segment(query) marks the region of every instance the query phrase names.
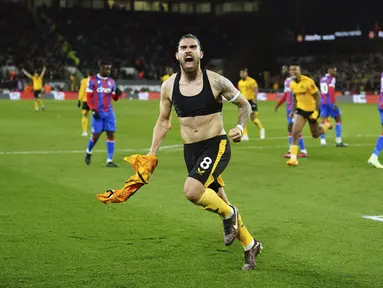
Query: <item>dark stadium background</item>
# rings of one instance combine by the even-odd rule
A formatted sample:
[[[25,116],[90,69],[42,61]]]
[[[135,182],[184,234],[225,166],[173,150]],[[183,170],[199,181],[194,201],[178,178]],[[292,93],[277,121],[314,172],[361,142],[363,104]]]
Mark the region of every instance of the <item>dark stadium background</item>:
[[[260,0],[255,1],[77,1],[20,0],[16,1],[1,1],[0,28],[2,39],[0,46],[1,87],[20,90],[27,80],[19,72],[22,67],[28,70],[40,69],[44,63],[49,69],[45,81],[53,82],[53,89],[64,86],[57,83],[67,82],[63,90],[76,90],[86,68],[95,69],[98,60],[104,56],[114,60],[114,76],[121,80],[134,79],[159,80],[168,65],[177,69],[174,57],[175,47],[180,36],[187,33],[197,34],[201,41],[206,54],[202,65],[222,72],[234,82],[238,80],[238,70],[246,66],[259,83],[262,90],[267,91],[274,87],[280,89],[282,82],[278,75],[281,64],[290,61],[301,62],[305,72],[318,80],[328,62],[337,65],[341,73],[338,78],[338,90],[355,92],[366,91],[376,92],[382,65],[383,35],[382,2],[370,0],[356,3],[343,0],[335,1]],[[330,40],[304,41],[306,35],[330,35]],[[331,38],[336,32],[346,32],[343,36]],[[126,75],[124,68],[133,71],[134,75]],[[299,37],[303,37],[303,43],[298,41]],[[71,75],[75,83],[71,85]],[[355,34],[347,36],[348,31]],[[305,56],[311,56],[307,62]]]
[[[208,1],[162,1],[0,0],[0,288],[48,287],[173,288],[238,288],[249,287],[318,288],[383,287],[382,234],[383,215],[382,170],[370,168],[367,162],[382,132],[377,106],[383,62],[383,1],[308,0]],[[263,243],[264,249],[257,259],[257,270],[243,274],[243,249],[238,241],[225,248],[222,238],[222,222],[215,214],[202,211],[187,201],[183,193],[183,184],[187,174],[183,157],[183,144],[176,115],[172,113],[171,127],[159,152],[159,164],[149,182],[125,203],[105,205],[97,201],[96,194],[121,187],[133,171],[123,158],[136,153],[145,154],[149,149],[159,109],[158,101],[161,81],[167,67],[177,68],[174,56],[178,39],[185,33],[192,33],[200,38],[205,54],[202,65],[223,74],[237,86],[240,69],[246,67],[259,84],[258,103],[259,118],[266,130],[266,138],[261,140],[256,126],[249,122],[249,140],[231,144],[232,158],[223,176],[230,201],[237,205],[250,232]],[[346,148],[335,148],[335,131],[326,132],[327,148],[321,148],[318,139],[312,139],[307,124],[302,134],[310,157],[300,158],[298,168],[287,167],[284,155],[289,147],[285,106],[274,110],[283,88],[283,78],[279,75],[281,64],[300,63],[303,71],[317,82],[329,63],[338,67],[336,100],[342,112],[343,141],[350,145]],[[123,93],[123,99],[113,103],[117,120],[115,161],[119,169],[105,168],[106,151],[104,134],[95,148],[91,166],[83,162],[89,137],[83,137],[77,91],[87,69],[95,70],[101,57],[113,60],[113,76]],[[35,112],[30,80],[21,74],[21,69],[41,71],[44,64],[47,69],[44,81],[45,110]],[[225,131],[237,126],[238,107],[225,101],[223,111]]]

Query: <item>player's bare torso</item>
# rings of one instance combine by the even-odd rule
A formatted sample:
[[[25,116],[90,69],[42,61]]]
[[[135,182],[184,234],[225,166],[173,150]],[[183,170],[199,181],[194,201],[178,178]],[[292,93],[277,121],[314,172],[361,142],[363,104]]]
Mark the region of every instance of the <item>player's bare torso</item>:
[[[186,117],[178,118],[180,123],[181,131],[181,136],[185,143],[192,143],[205,140],[217,136],[226,134],[226,133],[223,127],[223,122],[221,112],[217,113],[192,117]],[[181,77],[179,84],[180,93],[185,97],[193,97],[201,92],[203,88],[203,76],[200,72],[195,80],[190,82]],[[217,102],[221,102],[222,100],[221,92],[218,83],[220,79],[220,75],[211,71],[207,71],[209,82],[215,98]],[[172,101],[172,98],[175,75],[171,76],[166,83],[167,95],[169,95],[169,100]]]

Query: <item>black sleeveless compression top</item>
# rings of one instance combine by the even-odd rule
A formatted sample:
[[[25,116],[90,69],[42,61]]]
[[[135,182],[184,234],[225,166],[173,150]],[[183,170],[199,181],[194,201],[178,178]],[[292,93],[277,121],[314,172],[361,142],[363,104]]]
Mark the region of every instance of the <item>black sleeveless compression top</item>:
[[[172,102],[175,108],[178,117],[191,117],[205,115],[213,114],[222,111],[222,103],[218,103],[215,98],[210,85],[207,74],[206,70],[202,70],[203,74],[203,87],[202,91],[198,94],[194,96],[183,96],[180,91],[179,87],[179,83],[181,75],[180,71],[177,74],[174,83],[172,97]]]

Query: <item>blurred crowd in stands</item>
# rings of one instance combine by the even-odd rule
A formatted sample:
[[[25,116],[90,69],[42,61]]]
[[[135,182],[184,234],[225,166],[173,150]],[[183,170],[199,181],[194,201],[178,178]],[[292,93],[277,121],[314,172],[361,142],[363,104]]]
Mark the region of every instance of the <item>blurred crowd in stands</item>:
[[[14,3],[1,3],[0,8],[0,32],[3,36],[0,45],[0,67],[8,67],[0,71],[0,87],[11,87],[23,90],[25,78],[16,72],[23,68],[32,73],[36,69],[41,70],[44,64],[47,68],[45,80],[54,81],[70,81],[70,89],[77,90],[79,81],[78,73],[66,67],[77,67],[80,71],[95,68],[98,60],[106,57],[114,62],[113,74],[116,79],[136,79],[159,80],[164,75],[166,66],[177,68],[174,58],[178,37],[189,32],[198,35],[207,52],[203,61],[208,64],[211,59],[223,59],[236,50],[236,46],[248,31],[235,25],[238,14],[220,16],[208,14],[177,14],[159,13],[131,12],[114,9],[109,10],[73,8],[64,9],[43,7],[33,13]],[[281,59],[280,64],[298,62],[302,65],[303,71],[319,82],[320,77],[324,75],[324,64],[331,63],[338,67],[337,89],[344,91],[375,91],[379,89],[383,58],[381,54],[351,55],[339,57],[324,56],[304,57],[297,59]],[[277,71],[273,71],[271,79],[272,89],[277,91],[283,87],[283,81]],[[251,23],[252,15],[242,15],[240,26],[245,27]]]
[[[326,72],[326,65],[332,65],[338,69],[336,89],[340,91],[352,91],[356,93],[367,91],[377,93],[380,91],[380,87],[381,75],[383,71],[383,56],[380,52],[375,54],[347,55],[338,56],[320,55],[296,58],[293,57],[281,59],[278,63],[299,63],[301,66],[304,74],[308,75],[314,79],[316,83],[320,83],[320,79]],[[280,75],[275,75],[272,80],[273,84],[273,90],[278,90],[283,84],[284,79],[281,79]]]

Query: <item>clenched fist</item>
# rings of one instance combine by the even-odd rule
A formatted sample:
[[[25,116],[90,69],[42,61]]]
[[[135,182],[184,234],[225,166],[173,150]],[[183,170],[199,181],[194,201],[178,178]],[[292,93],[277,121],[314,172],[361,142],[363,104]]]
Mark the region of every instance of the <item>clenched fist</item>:
[[[240,128],[236,127],[231,129],[230,128],[229,134],[229,138],[234,142],[240,142],[242,137],[242,130]]]

